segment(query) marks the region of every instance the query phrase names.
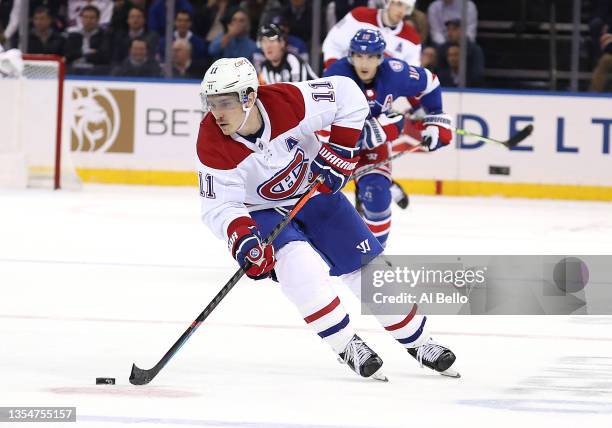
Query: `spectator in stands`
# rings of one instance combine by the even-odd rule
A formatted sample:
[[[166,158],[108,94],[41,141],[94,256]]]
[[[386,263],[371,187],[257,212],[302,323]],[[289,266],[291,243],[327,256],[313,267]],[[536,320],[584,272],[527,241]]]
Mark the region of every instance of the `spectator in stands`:
[[[259,26],[260,20],[266,7],[269,0],[248,0],[240,3],[239,4],[246,12],[249,17],[250,21],[250,25],[249,26],[251,31],[249,35],[250,39],[257,40],[257,33]]]
[[[138,7],[146,11],[148,10],[148,4],[147,6],[148,0],[130,0],[133,6]]]
[[[72,31],[81,30],[82,26],[81,12],[87,7],[90,6],[96,7],[99,12],[98,26],[105,28],[110,25],[114,5],[113,0],[68,0],[68,31]]]
[[[29,3],[29,16],[33,19],[34,11],[43,6],[47,8],[52,22],[52,28],[59,33],[65,28],[64,18],[59,16],[60,12],[66,5],[66,0],[30,0],[28,3],[27,0],[0,0],[0,42],[5,40],[11,42],[9,47],[17,47],[19,41],[18,36],[19,23],[22,5]]]
[[[592,55],[593,65],[597,62],[602,53],[600,40],[601,36],[605,33],[604,28],[608,23],[612,23],[612,5],[610,0],[590,0],[590,13],[591,17],[589,24],[592,48]]]
[[[411,14],[406,16],[405,19],[409,21],[413,26],[416,30],[420,37],[422,43],[424,43],[428,40],[429,36],[429,27],[427,14],[418,9],[414,7]]]
[[[448,44],[444,52],[445,56],[443,59],[445,63],[440,67],[439,67],[437,75],[442,86],[451,87],[457,87],[459,84],[459,74],[460,52],[459,44]]]
[[[239,6],[239,0],[208,0],[206,4],[200,9],[196,10],[194,21],[194,31],[202,36],[209,45],[218,35],[223,34],[224,28],[222,22],[222,20],[228,9]]]
[[[200,80],[203,78],[205,70],[207,69],[209,64],[205,64],[201,62],[192,60],[192,49],[190,43],[185,39],[178,39],[173,42],[172,49],[172,55],[173,77],[178,78],[193,79]]]
[[[599,41],[599,46],[601,51],[601,55],[593,72],[590,90],[596,92],[602,92],[606,91],[608,82],[612,81],[612,19],[609,19],[609,22],[602,28],[602,32]]]
[[[132,7],[134,7],[131,1],[127,0],[114,0],[114,4],[113,11],[111,19],[110,26],[114,34],[121,32],[125,33],[128,29],[127,21],[129,12]]]
[[[19,20],[21,16],[21,7],[27,2],[24,0],[14,0],[10,1],[0,0],[0,41],[6,39],[10,47],[16,48],[19,44]],[[64,23],[57,15],[61,8],[61,0],[29,0],[29,8],[30,18],[34,19],[34,11],[41,7],[45,7],[50,18],[51,18],[50,27],[55,30],[55,34],[59,34],[64,27]],[[4,34],[2,30],[6,26]]]
[[[173,36],[173,40],[183,39],[187,41],[191,44],[193,60],[203,60],[207,55],[208,47],[205,41],[200,37],[194,34],[191,30],[192,23],[191,16],[187,11],[177,11],[175,18],[175,30]],[[163,60],[165,56],[165,44],[162,42],[159,47],[160,56]]]
[[[154,0],[149,10],[148,20],[149,26],[149,30],[156,32],[161,36],[165,35],[166,19],[166,0]],[[175,0],[175,11],[183,11],[193,15],[193,8],[190,1],[186,0]]]
[[[281,14],[287,22],[289,30],[289,34],[296,36],[300,38],[308,43],[312,30],[312,2],[309,0],[289,0],[289,3],[281,9]]]
[[[49,9],[43,6],[38,6],[34,12],[32,22],[34,27],[30,30],[28,44],[28,53],[39,54],[47,54],[64,55],[64,51],[65,39],[52,28],[52,18],[50,14]]]
[[[252,61],[254,52],[256,51],[256,44],[253,40],[249,38],[250,28],[250,21],[245,11],[241,8],[237,8],[229,11],[223,21],[225,31],[214,39],[209,46],[209,54],[213,57],[219,58],[220,57],[232,58],[239,57],[244,57]]]
[[[67,27],[67,2],[64,0],[31,0],[29,4],[29,9],[30,17],[33,18],[34,11],[39,7],[42,6],[46,7],[49,11],[52,21],[52,28],[59,34],[63,34]]]
[[[140,77],[161,77],[161,69],[159,63],[154,59],[149,57],[147,41],[145,39],[136,37],[130,40],[129,55],[122,64],[113,68],[112,75],[117,76]]]
[[[430,30],[431,40],[435,45],[440,45],[447,41],[447,36],[445,23],[451,20],[461,19],[462,13],[462,0],[435,0],[429,7],[427,12]],[[473,1],[468,0],[467,9],[467,24],[466,26],[467,36],[470,41],[475,41],[476,38],[478,14],[477,9]]]
[[[591,18],[589,25],[592,45],[591,54],[592,64],[594,68],[591,83],[590,90],[596,92],[601,92],[606,91],[607,82],[612,82],[612,5],[609,0],[591,0],[590,5]]]
[[[448,50],[454,46],[458,47],[460,43],[461,33],[461,21],[458,19],[453,19],[446,23],[448,41],[439,47],[438,58],[440,58],[440,74],[443,69],[445,74],[450,71],[454,82],[458,84],[458,74],[454,73],[458,70],[458,60],[457,63],[457,70],[454,69],[454,63],[456,51],[450,53],[453,62],[452,66],[448,60],[449,56]],[[466,76],[466,86],[472,87],[478,86],[482,83],[484,71],[484,55],[480,46],[468,39],[467,41]]]
[[[421,66],[428,69],[433,72],[437,69],[438,61],[438,54],[436,49],[432,46],[427,46],[422,49],[420,58],[421,60]]]
[[[86,6],[81,9],[81,29],[69,33],[66,43],[65,54],[67,60],[71,66],[71,72],[81,72],[85,74],[103,74],[107,72],[111,57],[111,46],[109,34],[99,26],[100,12],[96,6]]]
[[[154,57],[158,47],[159,36],[156,33],[146,30],[146,25],[145,12],[142,8],[133,6],[129,11],[127,18],[127,30],[119,30],[114,34],[113,41],[113,63],[118,64],[123,62],[127,58],[132,40],[138,38],[145,40],[147,46],[148,58]]]
[[[30,17],[33,17],[34,11],[39,7],[44,6],[49,10],[49,14],[52,18],[52,24],[55,28],[57,25],[56,19],[61,19],[65,21],[67,12],[67,0],[30,0],[29,5],[29,11]],[[64,26],[60,24],[59,29],[65,28]]]

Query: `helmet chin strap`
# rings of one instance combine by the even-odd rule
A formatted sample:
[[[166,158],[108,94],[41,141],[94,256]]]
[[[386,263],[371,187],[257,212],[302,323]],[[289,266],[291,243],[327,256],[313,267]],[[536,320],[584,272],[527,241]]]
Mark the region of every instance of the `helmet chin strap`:
[[[252,103],[254,104],[250,107],[242,107],[245,112],[245,116],[242,122],[236,132],[237,133],[239,133],[246,124],[247,121],[250,113],[252,109],[255,105],[255,102]]]

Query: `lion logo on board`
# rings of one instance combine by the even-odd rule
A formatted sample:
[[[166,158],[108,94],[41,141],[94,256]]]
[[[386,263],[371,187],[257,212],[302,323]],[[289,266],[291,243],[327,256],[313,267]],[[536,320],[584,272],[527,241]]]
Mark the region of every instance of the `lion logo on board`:
[[[73,88],[71,95],[71,112],[70,119],[71,141],[71,150],[81,152],[109,152],[130,153],[134,152],[134,90],[117,90],[95,87],[89,88]]]

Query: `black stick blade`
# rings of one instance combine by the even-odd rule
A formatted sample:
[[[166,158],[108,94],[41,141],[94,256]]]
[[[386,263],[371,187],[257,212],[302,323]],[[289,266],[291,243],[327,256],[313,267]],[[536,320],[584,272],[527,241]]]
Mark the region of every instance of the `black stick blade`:
[[[533,129],[533,126],[534,125],[530,124],[523,129],[512,136],[504,145],[505,145],[510,148],[517,146],[520,142],[527,138],[532,133]]]
[[[143,385],[147,384],[154,378],[157,373],[155,370],[155,368],[150,370],[143,370],[139,368],[134,364],[133,364],[131,372],[129,379],[129,382],[134,385]]]

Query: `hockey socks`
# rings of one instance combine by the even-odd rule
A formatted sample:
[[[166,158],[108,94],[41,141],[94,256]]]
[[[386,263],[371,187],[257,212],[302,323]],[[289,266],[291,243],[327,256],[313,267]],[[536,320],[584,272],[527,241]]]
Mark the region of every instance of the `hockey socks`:
[[[362,210],[362,215],[366,224],[370,230],[383,246],[385,246],[391,227],[391,203],[392,201],[390,187],[391,183],[389,179],[381,174],[368,174],[359,180],[358,185],[358,199],[361,204]]]
[[[422,315],[417,315],[417,305],[413,305],[409,313],[400,315],[375,315],[380,324],[405,348],[414,348],[426,343],[429,338],[429,333],[427,327],[427,317]],[[356,271],[342,276],[341,278],[361,302],[361,270]]]
[[[328,272],[329,268],[314,249],[306,241],[293,241],[278,250],[275,271],[283,292],[288,299],[294,304],[309,327],[313,329],[315,333],[331,346],[335,353],[340,354],[346,347],[355,333],[351,325],[349,316],[336,293],[334,292]]]

